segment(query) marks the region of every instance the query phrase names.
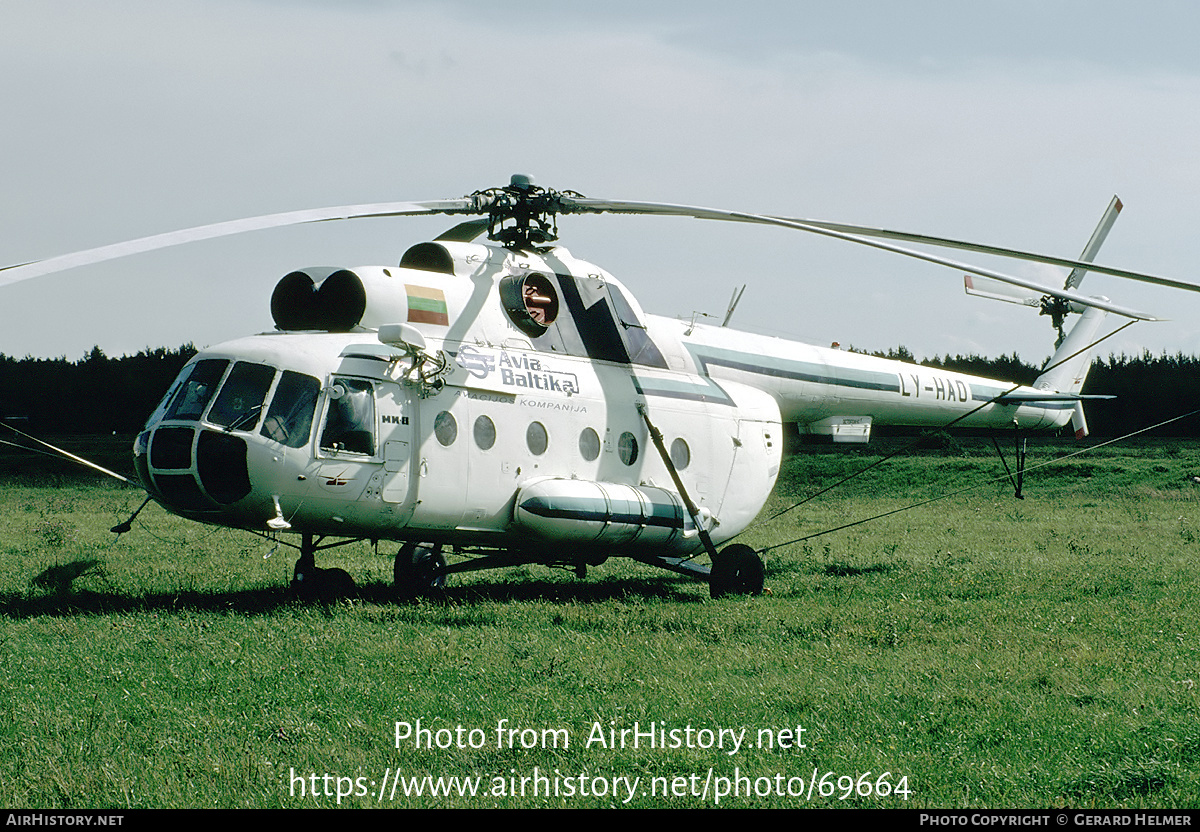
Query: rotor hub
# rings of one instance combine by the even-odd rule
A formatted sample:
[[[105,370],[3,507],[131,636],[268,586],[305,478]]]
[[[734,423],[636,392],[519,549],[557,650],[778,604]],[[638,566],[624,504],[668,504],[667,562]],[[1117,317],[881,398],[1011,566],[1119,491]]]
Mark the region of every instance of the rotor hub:
[[[558,240],[556,214],[571,212],[562,198],[582,196],[572,191],[560,192],[536,186],[531,176],[514,173],[508,186],[477,191],[470,195],[475,201],[475,209],[488,215],[488,238],[512,249],[519,250],[537,248]]]

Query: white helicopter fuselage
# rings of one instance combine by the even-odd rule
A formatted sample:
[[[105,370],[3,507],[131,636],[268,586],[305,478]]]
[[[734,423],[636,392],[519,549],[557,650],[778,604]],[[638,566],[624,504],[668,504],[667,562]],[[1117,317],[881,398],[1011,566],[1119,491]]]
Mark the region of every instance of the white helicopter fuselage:
[[[144,487],[165,508],[195,520],[255,530],[548,552],[548,559],[590,561],[612,554],[695,553],[703,547],[697,523],[719,544],[745,530],[766,502],[779,472],[783,421],[837,441],[866,442],[872,424],[941,425],[978,408],[962,425],[1055,427],[1069,420],[1073,403],[981,405],[1013,385],[734,330],[645,315],[614,277],[560,248],[528,252],[460,242],[434,242],[413,247],[398,268],[311,269],[284,277],[271,304],[281,332],[252,336],[205,349],[190,362],[136,441],[135,463]],[[650,424],[663,434],[663,454],[653,443]]]
[[[428,396],[399,378],[402,361],[361,357],[380,348],[359,334],[295,333],[251,336],[204,350],[189,366],[215,361],[226,378],[239,362],[276,368],[320,381],[312,432],[300,447],[290,447],[269,417],[232,428],[214,421],[215,401],[199,419],[162,418],[140,438],[138,458],[153,491],[169,509],[199,520],[264,529],[275,515],[275,497],[292,529],[325,534],[512,546],[543,530],[549,538],[576,543],[662,545],[665,539],[651,528],[635,536],[610,517],[606,531],[582,519],[574,533],[551,532],[551,522],[513,523],[517,492],[604,503],[655,499],[677,511],[680,529],[687,525],[663,462],[657,457],[634,403],[640,396],[630,369],[568,356],[547,357],[526,349],[459,345],[475,361],[488,360],[496,369],[483,378],[455,365],[441,390]],[[760,392],[731,383],[727,403],[671,399],[652,402],[655,418],[668,432],[685,485],[707,515],[722,517],[722,538],[742,530],[766,499],[778,470],[781,434],[774,402]],[[344,443],[329,431],[334,407],[354,396],[364,405],[357,431],[371,436]],[[229,442],[245,448],[244,492],[221,492],[230,464]],[[155,457],[155,442],[185,430],[186,455]],[[697,383],[681,373],[657,372],[654,380],[679,386]],[[215,455],[210,465],[206,459],[205,435],[216,437]],[[330,395],[339,383],[355,388],[335,399]],[[579,487],[601,483],[602,491]],[[431,350],[446,347],[431,340]]]

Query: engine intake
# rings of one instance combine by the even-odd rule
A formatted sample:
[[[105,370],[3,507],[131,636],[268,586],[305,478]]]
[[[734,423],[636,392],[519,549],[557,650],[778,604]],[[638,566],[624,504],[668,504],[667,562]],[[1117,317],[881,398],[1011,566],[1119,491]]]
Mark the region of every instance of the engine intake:
[[[362,280],[354,272],[344,269],[331,270],[314,269],[309,272],[301,271],[291,272],[279,281],[272,294],[271,303],[272,316],[277,328],[284,331],[317,330],[335,332],[348,332],[361,322],[367,306],[367,293]]]

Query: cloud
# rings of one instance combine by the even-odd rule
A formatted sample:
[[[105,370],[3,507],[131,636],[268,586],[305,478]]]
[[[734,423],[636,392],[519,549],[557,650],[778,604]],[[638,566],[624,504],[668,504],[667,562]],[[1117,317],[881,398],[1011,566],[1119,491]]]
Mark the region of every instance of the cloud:
[[[533,173],[542,184],[608,197],[688,203],[873,224],[1075,255],[1114,191],[1129,205],[1100,260],[1187,278],[1200,172],[1189,143],[1200,108],[1196,59],[1171,54],[1186,7],[1163,3],[1138,29],[1125,9],[1018,4],[1011,14],[945,3],[875,4],[844,10],[771,3],[693,5],[686,13],[638,4],[527,3],[123,2],[97,7],[48,0],[8,10],[0,63],[0,97],[10,109],[0,147],[8,161],[0,261],[12,263],[198,223],[322,205],[453,196],[506,181],[511,172]],[[689,316],[693,306],[720,313],[734,284],[751,283],[735,321],[767,330],[882,349],[903,343],[919,355],[972,345],[990,354],[1044,350],[1048,327],[1017,309],[977,317],[954,272],[781,231],[651,219],[563,218],[564,243],[625,279],[648,311]],[[408,245],[442,230],[437,220],[296,229],[200,245],[8,289],[0,307],[0,352],[79,355],[97,342],[110,354],[190,340],[207,343],[269,326],[265,301],[276,278],[294,267],[315,263],[393,262]],[[1095,291],[1193,318],[1196,299],[1096,278]],[[1198,347],[1190,326],[1131,329],[1162,349]],[[868,302],[865,293],[894,292],[891,302]]]

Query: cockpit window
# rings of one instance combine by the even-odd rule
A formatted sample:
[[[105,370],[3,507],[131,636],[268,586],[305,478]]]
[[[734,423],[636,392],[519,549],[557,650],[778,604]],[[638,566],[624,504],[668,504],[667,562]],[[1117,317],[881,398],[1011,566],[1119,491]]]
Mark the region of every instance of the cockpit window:
[[[333,381],[327,417],[320,444],[322,449],[332,451],[342,451],[370,455],[374,455],[374,391],[371,382],[359,379],[338,378]]]
[[[170,403],[163,414],[163,420],[198,420],[212,396],[229,362],[222,359],[205,359],[195,363],[189,369],[185,368],[184,373],[174,389]]]
[[[276,390],[260,432],[264,436],[291,448],[302,448],[309,440],[316,404],[320,390],[320,384],[316,378],[292,371],[284,371]]]
[[[274,378],[275,372],[273,367],[245,362],[237,362],[229,374],[209,413],[208,421],[231,430],[253,431],[261,415],[267,392]]]

